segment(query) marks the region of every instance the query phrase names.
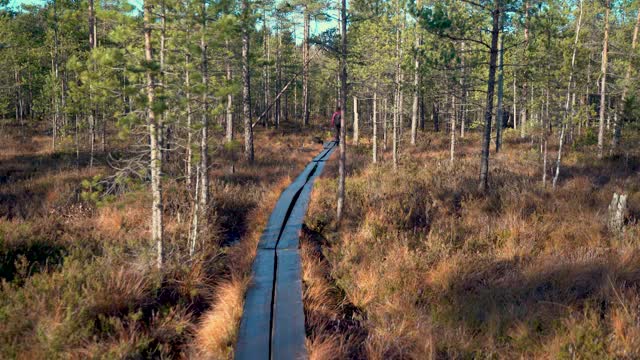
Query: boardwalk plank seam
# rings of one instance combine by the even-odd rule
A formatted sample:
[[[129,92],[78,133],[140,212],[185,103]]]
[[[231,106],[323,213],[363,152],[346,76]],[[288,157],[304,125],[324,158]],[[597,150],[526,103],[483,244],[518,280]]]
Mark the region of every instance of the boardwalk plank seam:
[[[282,193],[278,200],[261,237],[252,269],[253,275],[252,282],[246,294],[244,309],[239,331],[235,355],[235,359],[293,359],[306,358],[304,318],[302,294],[301,266],[299,252],[299,235],[310,198],[314,180],[320,175],[329,156],[335,149],[335,142],[328,142],[317,156],[313,158],[300,174]]]

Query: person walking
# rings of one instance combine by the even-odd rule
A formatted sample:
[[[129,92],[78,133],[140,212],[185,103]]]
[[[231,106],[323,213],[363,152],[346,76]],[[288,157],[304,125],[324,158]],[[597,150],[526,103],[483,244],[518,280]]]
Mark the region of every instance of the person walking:
[[[332,127],[334,127],[336,132],[335,135],[335,140],[338,145],[340,143],[340,139],[341,119],[341,108],[338,106],[333,114],[331,119],[331,123]]]

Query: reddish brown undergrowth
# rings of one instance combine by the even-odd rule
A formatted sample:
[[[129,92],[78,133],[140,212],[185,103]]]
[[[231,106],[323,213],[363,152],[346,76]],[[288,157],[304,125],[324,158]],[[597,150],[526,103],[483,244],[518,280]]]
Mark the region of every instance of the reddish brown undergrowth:
[[[222,147],[212,140],[211,205],[209,222],[197,255],[194,259],[188,257],[187,242],[191,213],[190,196],[184,183],[182,154],[175,150],[166,164],[164,186],[165,208],[166,263],[162,271],[156,270],[153,245],[149,241],[150,198],[145,181],[134,179],[118,192],[105,195],[105,181],[114,172],[106,163],[106,154],[97,151],[93,168],[89,169],[87,152],[81,147],[78,158],[72,142],[62,140],[56,152],[50,151],[50,138],[40,129],[9,129],[1,135],[0,150],[0,300],[0,358],[188,358],[194,357],[227,358],[231,355],[244,292],[249,280],[249,271],[260,230],[280,192],[321,147],[312,140],[317,129],[302,130],[286,126],[281,130],[259,130],[256,134],[256,163],[249,165],[240,160],[239,147]],[[126,158],[126,144],[113,140],[113,151]]]
[[[624,156],[596,160],[590,147],[572,147],[564,161],[558,189],[542,186],[538,155],[514,133],[507,132],[504,151],[492,157],[490,192],[484,194],[477,192],[478,138],[472,133],[460,144],[454,164],[449,163],[445,137],[427,133],[418,147],[402,151],[399,171],[392,170],[389,155],[378,165],[370,164],[368,147],[349,148],[346,217],[337,232],[335,221],[335,164],[316,184],[306,224],[325,240],[321,250],[305,257],[305,269],[324,264],[321,279],[329,279],[331,283],[309,286],[305,299],[311,315],[307,319],[312,327],[335,318],[335,313],[324,311],[316,294],[344,294],[344,302],[355,306],[365,338],[350,347],[359,350],[358,358],[383,359],[468,358],[639,358],[637,336],[640,326],[637,307],[640,299],[640,250],[637,206],[640,160],[636,149],[626,149]],[[614,192],[626,192],[631,199],[624,234],[618,235],[607,230],[607,208]],[[326,327],[320,340],[312,331],[309,346],[323,358],[332,358],[348,340],[348,333]]]

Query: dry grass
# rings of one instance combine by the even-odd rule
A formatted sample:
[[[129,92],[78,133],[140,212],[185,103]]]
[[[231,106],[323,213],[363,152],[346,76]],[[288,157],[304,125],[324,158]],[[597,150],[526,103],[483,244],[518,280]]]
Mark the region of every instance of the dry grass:
[[[418,147],[406,150],[401,156],[402,166],[398,172],[392,171],[388,160],[376,166],[370,164],[367,147],[351,148],[348,167],[346,218],[339,232],[335,231],[334,198],[325,195],[335,193],[336,165],[328,166],[326,175],[318,181],[309,210],[308,226],[324,238],[323,248],[331,284],[314,285],[320,295],[335,286],[362,314],[360,324],[368,335],[362,342],[358,358],[383,359],[466,358],[637,358],[637,347],[640,252],[637,204],[631,204],[625,233],[621,236],[610,234],[606,227],[607,207],[613,192],[626,191],[632,200],[639,197],[640,163],[636,149],[626,149],[626,156],[597,161],[591,148],[578,148],[570,152],[563,165],[559,187],[556,191],[542,186],[537,154],[529,151],[529,145],[508,132],[504,152],[492,157],[491,190],[486,196],[477,192],[477,135],[472,134],[460,144],[455,164],[449,164],[446,137],[427,133]],[[322,336],[330,340],[328,345],[311,337],[320,352],[344,341],[346,335],[339,331],[327,331]],[[314,291],[309,291],[306,307],[318,307]],[[304,261],[312,267],[324,258],[317,253]],[[307,316],[311,324],[322,323],[323,312],[317,311],[319,319]]]
[[[224,280],[219,286],[222,291],[228,293],[227,297],[219,296],[212,302],[211,307],[204,315],[193,346],[193,352],[202,358],[221,359],[231,358],[242,313],[244,294],[251,280],[251,266],[256,254],[257,244],[271,212],[281,193],[293,180],[306,164],[322,146],[308,141],[311,137],[289,134],[286,142],[274,137],[271,142],[256,142],[258,158],[253,166],[239,169],[233,176],[239,179],[226,185],[224,189],[235,188],[230,194],[233,198],[233,203],[238,204],[238,198],[247,195],[247,181],[259,181],[260,188],[255,196],[254,206],[243,215],[247,222],[241,225],[229,223],[230,228],[243,230],[242,239],[225,250],[225,263]],[[225,209],[226,216],[233,216],[234,209]],[[273,131],[266,135],[273,136]],[[224,209],[224,200],[221,205]]]
[[[197,357],[209,359],[222,359],[229,358],[236,338],[236,333],[239,322],[242,315],[242,309],[244,302],[244,294],[247,287],[246,281],[236,280],[232,280],[218,285],[216,289],[216,299],[211,310],[204,315],[197,332],[195,341]]]
[[[186,247],[191,212],[190,199],[182,177],[182,158],[177,152],[166,165],[165,198],[165,227],[167,263],[162,274],[154,268],[154,246],[148,242],[150,200],[144,183],[133,183],[126,192],[97,202],[84,199],[82,181],[112,172],[104,163],[104,154],[97,153],[93,169],[88,168],[87,156],[82,148],[78,161],[72,148],[61,148],[51,153],[49,138],[37,129],[28,129],[23,137],[14,129],[0,135],[0,270],[0,358],[189,358],[199,355],[212,358],[226,358],[231,356],[251,264],[260,232],[280,192],[319,149],[312,136],[317,130],[302,131],[292,128],[279,131],[259,130],[256,134],[256,162],[252,166],[238,160],[240,148],[226,149],[213,147],[213,164],[211,174],[212,205],[208,226],[198,258],[188,258]],[[119,151],[126,151],[127,144],[119,142]]]

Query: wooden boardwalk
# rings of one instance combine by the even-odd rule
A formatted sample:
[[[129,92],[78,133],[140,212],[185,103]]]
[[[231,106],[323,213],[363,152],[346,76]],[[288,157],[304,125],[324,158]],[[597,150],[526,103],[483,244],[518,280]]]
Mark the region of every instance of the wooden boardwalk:
[[[321,173],[327,160],[336,147],[336,142],[325,143],[324,149],[309,163],[298,177],[283,192],[277,202],[259,242],[256,256],[252,269],[253,276],[251,284],[247,292],[236,346],[235,360],[302,359],[307,357],[305,345],[305,322],[302,299],[301,261],[299,251],[299,236],[307,209],[314,181]]]

